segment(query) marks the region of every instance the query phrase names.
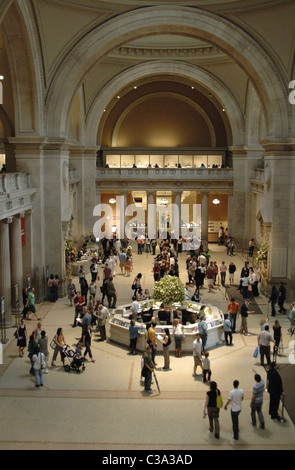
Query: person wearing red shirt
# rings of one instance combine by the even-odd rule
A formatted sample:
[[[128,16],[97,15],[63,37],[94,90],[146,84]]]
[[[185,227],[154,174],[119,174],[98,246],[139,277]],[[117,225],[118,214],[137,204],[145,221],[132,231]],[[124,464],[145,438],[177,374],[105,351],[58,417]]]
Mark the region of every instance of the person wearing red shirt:
[[[232,327],[232,333],[235,333],[236,325],[236,321],[239,310],[239,303],[235,301],[235,298],[231,298],[231,300],[227,308],[230,316],[230,320]]]
[[[85,300],[78,291],[74,299],[75,313],[75,315],[73,327],[76,327],[77,325],[77,319],[80,314],[80,317],[83,313],[83,309],[85,304]]]

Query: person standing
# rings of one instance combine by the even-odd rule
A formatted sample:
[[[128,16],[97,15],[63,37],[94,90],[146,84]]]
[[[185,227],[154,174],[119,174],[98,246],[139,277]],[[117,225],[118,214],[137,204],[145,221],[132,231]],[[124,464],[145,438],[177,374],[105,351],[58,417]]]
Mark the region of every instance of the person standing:
[[[208,352],[205,352],[202,365],[203,365],[203,383],[210,382],[211,375],[212,373],[211,369],[211,365]]]
[[[222,265],[221,263],[219,270],[220,272],[221,282],[222,286],[225,287],[225,280],[226,276],[227,268],[224,261],[222,261]]]
[[[275,306],[278,300],[278,298],[279,294],[277,289],[275,285],[274,287],[273,285],[271,295],[269,301],[270,304],[271,302],[271,306],[272,310],[271,315],[274,316],[276,315],[276,311]]]
[[[145,352],[143,356],[144,364],[143,368],[142,369],[142,375],[145,379],[145,392],[150,393],[152,393],[151,387],[152,375],[153,370],[154,372],[155,365],[152,360],[152,355],[151,357],[152,350],[150,345],[148,345]]]
[[[155,328],[156,324],[152,321],[151,325],[148,330],[148,336],[147,341],[148,343],[151,348],[151,354],[152,354],[151,358],[154,365],[157,365],[155,361],[155,359],[157,348],[156,337],[155,332]]]
[[[240,331],[241,335],[243,332],[245,336],[249,336],[250,334],[248,331],[247,318],[249,313],[254,313],[254,311],[249,311],[248,309],[250,302],[247,298],[242,305],[241,308],[241,322]]]
[[[234,285],[234,274],[236,270],[236,267],[234,263],[232,262],[231,261],[228,268],[229,274],[229,283],[230,285]]]
[[[131,320],[130,323],[129,329],[130,341],[130,347],[129,345],[130,354],[136,355],[136,346],[139,333],[139,330],[144,329],[144,326],[139,326],[135,325],[135,320]]]
[[[203,371],[202,359],[201,354],[202,356],[202,342],[200,334],[198,334],[197,333],[196,338],[193,343],[193,354],[194,362],[193,373],[193,377],[196,377],[197,375],[196,370],[197,372],[197,366],[200,366],[202,371]]]
[[[232,346],[232,326],[230,321],[228,317],[228,314],[224,314],[224,333],[226,345],[228,345]],[[228,343],[228,338],[231,341],[229,342]]]
[[[72,281],[72,279],[69,279],[68,287],[67,288],[68,294],[68,298],[70,301],[70,306],[74,305],[73,304],[73,299],[76,293],[76,289],[75,285]]]
[[[274,349],[274,353],[278,354],[280,342],[282,341],[282,329],[280,324],[278,320],[275,320],[273,327],[273,337],[275,342]]]
[[[46,333],[43,329],[43,331],[41,331],[41,337],[38,339],[39,351],[44,354],[46,364],[45,368],[45,372],[47,375],[48,371],[48,361],[49,357],[48,344],[48,336],[47,338]]]
[[[108,304],[108,308],[116,308],[117,296],[116,290],[113,281],[113,277],[110,277],[108,281],[107,282],[107,292]]]
[[[267,364],[269,365],[271,361],[270,358],[270,343],[275,341],[274,340],[269,330],[269,325],[266,324],[263,331],[260,331],[259,335],[258,336],[258,345],[260,348],[260,358],[261,364],[264,368],[264,356],[266,356]]]
[[[280,308],[279,311],[279,313],[281,313],[285,314],[287,310],[284,308],[284,304],[286,297],[286,288],[283,282],[280,282],[280,285],[278,295],[278,304]]]
[[[263,396],[265,384],[263,380],[259,374],[255,374],[254,379],[256,383],[255,384],[252,391],[252,397],[250,402],[251,412],[252,425],[256,428],[256,413],[258,414],[258,418],[260,423],[260,428],[263,429],[265,428],[264,419],[263,412],[262,414]]]
[[[106,339],[106,324],[109,312],[108,312],[107,308],[100,304],[98,307],[98,311],[97,315],[98,321],[98,326],[100,334],[100,339],[101,341],[105,341]]]
[[[63,346],[66,345],[66,342],[64,337],[62,328],[58,328],[57,331],[56,336],[55,334],[54,340],[56,344],[56,346],[54,350],[53,356],[51,364],[53,366],[55,366],[55,361],[59,351],[60,353],[60,354],[63,366],[65,365],[65,355],[63,351]]]
[[[17,328],[16,333],[17,341],[17,345],[19,348],[19,357],[23,357],[24,353],[24,348],[26,347],[27,343],[27,332],[25,322],[26,321],[22,318],[20,323]]]
[[[75,315],[74,320],[73,327],[76,327],[77,321],[77,319],[79,315],[82,316],[85,303],[85,301],[84,297],[82,297],[79,291],[76,294],[75,299],[74,297]]]
[[[239,438],[239,423],[238,419],[242,408],[242,402],[244,398],[244,393],[243,389],[239,388],[239,381],[236,379],[233,383],[234,388],[229,392],[229,395],[227,403],[225,405],[224,409],[227,410],[228,405],[231,404],[231,414],[233,430],[233,438],[236,440],[240,439]]]
[[[278,411],[279,406],[281,397],[285,398],[285,393],[283,389],[282,379],[278,372],[279,365],[275,362],[271,362],[269,370],[267,374],[267,389],[270,396],[269,409],[269,414],[271,417],[271,419],[276,419],[280,421],[280,417]]]
[[[33,366],[35,377],[35,385],[36,387],[43,386],[43,370],[46,366],[44,353],[40,352],[38,346],[34,348],[32,360],[33,362]]]
[[[230,316],[230,320],[232,327],[232,333],[235,333],[236,331],[236,319],[237,319],[240,306],[238,302],[236,302],[234,297],[232,297],[230,303],[229,303],[227,308]]]
[[[253,257],[253,254],[255,246],[255,242],[254,238],[251,238],[250,242],[249,240],[249,257]]]
[[[171,341],[170,332],[168,328],[165,328],[164,333],[165,331],[165,335],[163,340],[161,341],[163,345],[163,351],[164,361],[164,365],[163,370],[169,370],[170,368],[169,345],[170,347]]]
[[[212,432],[214,431],[214,436],[218,439],[220,434],[219,415],[220,410],[217,406],[217,395],[220,395],[220,391],[217,387],[217,383],[213,380],[210,384],[210,391],[207,392],[203,415],[204,419],[208,413],[209,425],[209,431]]]

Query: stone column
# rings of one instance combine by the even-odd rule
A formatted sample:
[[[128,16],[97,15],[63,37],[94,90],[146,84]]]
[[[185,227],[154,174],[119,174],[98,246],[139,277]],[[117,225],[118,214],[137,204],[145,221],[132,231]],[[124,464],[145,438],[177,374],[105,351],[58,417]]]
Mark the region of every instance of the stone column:
[[[233,195],[232,193],[228,193],[228,235],[230,236],[234,236],[232,235],[233,225]]]
[[[121,240],[123,240],[125,236],[126,217],[125,214],[126,209],[127,205],[127,191],[120,191],[119,194],[120,195],[116,197],[116,224],[117,238]]]
[[[171,235],[174,239],[178,239],[181,234],[181,223],[182,219],[181,212],[181,206],[182,190],[178,191],[174,191],[174,196],[175,194],[174,201],[175,206],[172,214],[171,231]]]
[[[9,229],[9,225],[13,219],[9,218],[0,221],[0,257],[1,261],[0,266],[0,297],[5,297],[6,326],[12,326],[11,301],[11,280],[10,257],[10,248]]]
[[[18,213],[18,215],[14,216],[11,224],[10,225],[10,255],[11,277],[11,289],[12,305],[14,309],[16,308],[15,287],[17,284],[19,287],[19,301],[21,298],[23,283],[23,265],[22,254],[21,231],[21,217]]]
[[[201,238],[204,252],[208,249],[208,201],[209,191],[202,191],[201,215]]]
[[[157,238],[157,223],[156,202],[156,192],[154,191],[147,191],[147,223],[148,237],[151,239]]]

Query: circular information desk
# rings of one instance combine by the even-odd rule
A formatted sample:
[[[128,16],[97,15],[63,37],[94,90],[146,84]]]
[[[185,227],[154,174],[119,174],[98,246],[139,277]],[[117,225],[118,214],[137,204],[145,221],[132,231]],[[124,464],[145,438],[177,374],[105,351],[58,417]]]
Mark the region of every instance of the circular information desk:
[[[137,316],[137,320],[135,324],[142,327],[137,340],[137,350],[144,351],[147,345],[147,331],[150,326],[152,317],[155,317],[157,324],[155,328],[156,337],[158,335],[163,336],[165,327],[169,329],[172,341],[170,347],[170,351],[175,351],[175,342],[173,338],[173,328],[172,324],[166,324],[158,320],[158,313],[161,303],[153,300],[141,301]],[[200,310],[203,304],[190,301],[186,301],[181,304],[172,304],[173,309],[181,312],[183,326],[182,328],[184,335],[182,342],[182,352],[193,352],[193,341],[195,340],[198,329]],[[131,303],[117,308],[112,315],[109,325],[109,339],[118,344],[128,347],[130,343],[129,328],[132,316],[131,308]],[[206,308],[200,313],[205,314],[205,318],[208,327],[207,331],[208,335],[206,345],[206,349],[211,348],[221,343],[224,336],[224,332],[223,327],[224,319],[222,311],[217,307],[212,305],[206,304]],[[163,348],[161,341],[157,340],[157,350],[162,352]]]

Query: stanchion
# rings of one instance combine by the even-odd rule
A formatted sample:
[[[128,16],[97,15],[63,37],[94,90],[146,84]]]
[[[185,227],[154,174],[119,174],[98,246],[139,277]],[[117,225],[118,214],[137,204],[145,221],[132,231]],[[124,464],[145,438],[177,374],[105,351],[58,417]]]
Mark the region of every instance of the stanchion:
[[[1,334],[1,342],[2,344],[6,344],[9,340],[6,336],[6,330],[5,311],[5,299],[6,298],[2,297],[0,299],[0,318],[1,324],[0,322]]]

